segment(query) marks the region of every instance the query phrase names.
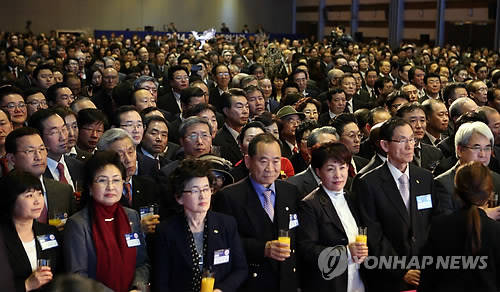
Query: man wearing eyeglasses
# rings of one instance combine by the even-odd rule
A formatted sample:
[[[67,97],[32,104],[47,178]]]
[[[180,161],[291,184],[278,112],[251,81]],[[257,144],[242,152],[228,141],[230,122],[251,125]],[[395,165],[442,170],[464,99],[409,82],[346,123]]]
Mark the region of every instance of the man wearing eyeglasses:
[[[357,195],[361,218],[369,230],[368,245],[373,256],[418,256],[425,243],[432,218],[437,212],[437,204],[432,182],[432,173],[409,163],[413,160],[415,139],[411,125],[403,119],[396,117],[388,120],[380,127],[380,146],[387,154],[387,162],[371,171],[362,175],[353,185],[353,189]],[[378,269],[369,271],[365,287],[371,287],[379,291],[392,291],[415,290],[419,284],[420,270],[410,270],[402,269]]]
[[[209,103],[215,106],[218,112],[222,113],[222,102],[221,97],[224,92],[228,92],[231,79],[229,68],[223,64],[219,64],[212,68],[212,76],[215,80],[217,85],[210,89],[209,95]]]
[[[108,126],[108,121],[105,115],[101,110],[95,109],[90,108],[88,109],[79,110],[77,119],[78,123],[79,133],[76,149],[77,153],[77,158],[81,160],[85,160],[91,156],[95,149],[98,141],[100,137]]]
[[[27,172],[40,179],[43,189],[45,204],[38,221],[47,223],[49,218],[53,218],[56,215],[63,215],[67,218],[73,214],[74,210],[73,190],[70,185],[59,182],[43,176],[46,170],[47,164],[47,149],[37,130],[29,127],[23,127],[13,131],[7,136],[5,144],[8,159],[13,164],[15,169]]]
[[[9,112],[12,124],[14,129],[16,129],[24,126],[27,118],[27,110],[25,102],[23,98],[22,92],[18,89],[9,85],[0,88],[0,107],[5,110]]]
[[[45,177],[53,179],[62,183],[69,184],[75,192],[77,185],[83,183],[83,163],[75,158],[64,156],[68,151],[67,142],[68,144],[68,130],[63,118],[56,113],[53,109],[42,109],[34,114],[29,121],[29,126],[38,130],[47,149],[47,167],[44,173]]]
[[[175,65],[168,69],[167,79],[171,89],[167,91],[164,95],[159,96],[157,102],[157,107],[164,110],[168,112],[172,115],[171,119],[175,118],[175,114],[181,113],[181,104],[180,97],[181,91],[189,86],[189,74],[188,70],[184,67],[179,65]]]
[[[436,194],[439,200],[440,206],[444,213],[451,213],[461,208],[463,205],[459,198],[454,196],[454,180],[456,171],[459,166],[472,161],[478,161],[487,166],[489,165],[494,144],[494,136],[487,124],[479,122],[466,123],[460,126],[455,135],[455,146],[458,162],[451,168],[434,179]],[[495,207],[485,209],[488,216],[495,220],[500,220],[500,207]],[[493,171],[491,171],[494,187],[494,191],[496,195],[500,194],[500,175]]]

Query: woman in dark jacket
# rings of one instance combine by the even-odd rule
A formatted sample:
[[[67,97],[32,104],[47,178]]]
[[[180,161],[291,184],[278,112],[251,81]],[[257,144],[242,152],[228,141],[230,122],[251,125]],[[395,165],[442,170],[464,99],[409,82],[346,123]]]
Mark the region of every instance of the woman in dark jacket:
[[[155,278],[155,291],[200,291],[200,287],[203,269],[209,269],[215,273],[214,291],[234,292],[246,279],[248,271],[247,264],[242,245],[234,218],[220,213],[209,211],[212,192],[210,166],[206,161],[187,159],[181,162],[170,178],[174,196],[179,204],[183,206],[184,212],[161,224],[157,232]]]
[[[470,162],[459,167],[456,172],[455,179],[455,193],[464,203],[464,207],[451,214],[437,217],[432,224],[428,240],[422,254],[433,258],[432,264],[425,267],[422,272],[419,291],[477,291],[488,292],[499,291],[500,269],[500,223],[489,218],[482,208],[487,206],[488,201],[493,194],[493,184],[489,169],[480,162]],[[444,260],[453,256],[460,256],[459,267],[454,269],[443,267],[437,268],[438,255]],[[463,257],[472,261],[477,261],[477,266],[467,268],[463,267]]]
[[[0,231],[3,235],[8,261],[13,272],[15,289],[20,292],[29,291],[46,291],[55,274],[62,268],[61,243],[57,229],[47,224],[40,223],[35,220],[44,212],[44,198],[42,186],[39,179],[28,173],[14,170],[2,179],[0,186],[2,193],[0,197],[1,215]],[[38,259],[50,260],[50,266],[38,266]]]
[[[356,265],[364,260],[368,254],[368,248],[366,243],[356,242],[359,223],[356,210],[351,195],[343,189],[347,181],[349,165],[351,160],[351,154],[346,146],[341,143],[335,142],[322,145],[312,151],[311,165],[316,174],[321,180],[321,185],[302,200],[299,204],[298,215],[300,224],[298,228],[297,238],[298,242],[298,254],[302,264],[302,291],[309,292],[327,292],[331,291],[360,292],[365,291],[364,284]],[[334,253],[325,254],[321,252],[328,248],[334,248],[346,257],[340,260],[339,265],[345,264],[345,269],[330,279],[325,272],[330,269],[328,256]],[[329,266],[320,266],[318,262],[324,262]]]

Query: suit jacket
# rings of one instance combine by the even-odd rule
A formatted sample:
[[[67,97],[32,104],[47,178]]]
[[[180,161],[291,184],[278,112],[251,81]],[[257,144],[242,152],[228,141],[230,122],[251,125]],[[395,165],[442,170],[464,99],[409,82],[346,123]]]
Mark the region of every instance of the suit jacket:
[[[181,147],[181,146],[175,143],[169,141],[167,144],[167,151],[161,154],[160,155],[160,165],[163,166],[169,163],[170,161],[175,160],[177,153]]]
[[[67,213],[68,216],[70,216],[76,211],[76,207],[73,194],[73,190],[70,185],[59,182],[49,178],[44,177],[43,180],[46,192],[48,207],[48,215],[49,217],[58,213]]]
[[[436,213],[437,206],[432,181],[432,174],[426,170],[409,164],[410,198],[409,213],[406,208],[396,183],[386,163],[361,176],[353,186],[359,207],[362,224],[368,227],[369,232],[368,243],[370,254],[376,256],[411,256],[419,254],[427,239],[432,216]],[[380,291],[393,291],[410,290],[415,287],[410,287],[403,281],[403,277],[407,271],[402,269],[392,270],[370,270],[368,281],[368,286]],[[418,210],[416,196],[431,194],[432,207]]]
[[[221,95],[219,92],[219,88],[217,87],[213,87],[209,89],[209,104],[213,105],[216,108],[217,112],[222,113],[222,102]]]
[[[428,144],[422,143],[420,143],[421,149],[421,158],[420,165],[416,162],[415,154],[412,163],[418,166],[426,169],[432,172],[437,166],[443,158],[442,152],[437,148]]]
[[[293,153],[292,149],[290,149],[289,145],[286,143],[284,139],[280,139],[281,143],[280,147],[281,149],[281,156],[286,158],[291,159]]]
[[[166,111],[170,113],[171,115],[171,119],[175,117],[175,114],[177,114],[181,112],[181,111],[173,93],[172,89],[169,88],[164,95],[158,96],[157,103],[157,107]]]
[[[92,229],[92,220],[89,207],[86,207],[69,218],[65,226],[64,237],[64,256],[65,266],[68,273],[75,273],[96,280],[97,262],[96,252],[93,240]],[[134,210],[125,207],[124,209],[130,221],[131,228],[131,232],[135,232],[139,234],[141,245],[136,247],[137,251],[136,262],[136,269],[133,281],[132,286],[138,286],[149,282],[150,267],[145,244],[141,229],[139,214]]]
[[[272,222],[264,210],[249,178],[247,178],[224,188],[215,195],[214,210],[235,217],[249,267],[249,277],[239,291],[278,291],[283,292],[297,290],[297,277],[295,245],[295,227],[289,231],[292,251],[290,257],[283,262],[278,262],[272,259],[264,257],[265,246],[267,241],[276,240],[279,229],[289,230],[290,215],[297,213],[298,190],[295,186],[279,180],[275,180],[276,196],[274,211],[274,218]]]
[[[21,292],[25,292],[25,281],[32,273],[32,268],[25,250],[16,230],[13,224],[9,222],[0,224],[0,231],[3,235],[5,242],[6,252],[9,264],[14,276],[14,282],[15,290]],[[35,236],[35,240],[37,259],[50,259],[50,265],[54,275],[62,270],[63,266],[62,259],[62,241],[56,228],[47,224],[40,223],[34,220],[33,225],[33,231]],[[42,249],[38,240],[37,241],[37,236],[44,235],[51,235],[51,234],[55,236],[59,246],[43,250]],[[35,291],[48,291],[49,285],[45,285],[40,289]],[[4,283],[2,283],[2,291],[3,287]]]
[[[357,175],[360,176],[370,171],[371,170],[376,168],[384,163],[384,161],[380,158],[378,154],[375,154],[366,165],[357,172]]]
[[[137,152],[137,159],[136,157],[138,164],[137,175],[143,176],[156,177],[158,174],[158,166],[157,161],[151,158],[146,156],[141,152]]]
[[[298,207],[300,222],[297,232],[297,241],[300,263],[302,264],[301,275],[301,287],[304,292],[323,292],[337,291],[347,292],[348,273],[347,271],[331,280],[324,280],[322,271],[318,268],[318,259],[320,254],[325,248],[339,245],[344,246],[349,245],[349,240],[336,210],[330,198],[322,187],[319,187],[299,202]],[[347,192],[344,195],[350,210],[358,226],[360,225],[357,210],[352,198]]]
[[[2,283],[2,290],[6,292],[15,292],[14,277],[12,269],[8,260],[8,256],[5,241],[5,237],[1,231],[0,234],[0,283]]]
[[[299,151],[299,153],[294,153],[290,159],[291,164],[292,163],[295,173],[298,173],[303,171],[307,169],[308,167],[308,165]]]
[[[179,144],[179,133],[178,131],[182,123],[182,121],[180,117],[180,113],[176,115],[174,116],[176,116],[174,120],[170,122],[168,122],[168,140],[169,142],[173,142]]]
[[[270,98],[268,101],[269,107],[269,111],[272,113],[276,113],[279,109],[280,103],[276,100],[274,98]],[[266,106],[266,110],[268,110],[267,104]]]
[[[434,179],[434,187],[436,192],[436,196],[439,202],[441,212],[447,214],[451,213],[458,210],[463,207],[463,203],[459,197],[454,195],[455,194],[454,187],[454,180],[457,168],[459,167],[459,162],[447,171],[441,174]],[[494,190],[496,193],[500,193],[500,174],[490,171],[493,181]]]
[[[366,159],[371,159],[375,153],[376,151],[375,146],[373,145],[368,136],[368,138],[363,140],[360,145],[360,150],[357,155]]]
[[[355,167],[356,165],[356,170],[360,170],[368,164],[369,160],[359,156],[355,155],[352,156],[352,157],[354,161]]]
[[[237,143],[231,134],[225,124],[217,133],[214,140],[213,139],[213,144],[222,147],[221,151],[222,157],[230,161],[233,165],[237,162],[243,158],[241,151]]]
[[[294,176],[287,178],[287,182],[292,184],[296,186],[298,189],[300,195],[300,199],[304,198],[306,196],[318,187],[318,184],[315,179],[312,172],[312,169],[308,167],[303,172],[299,173]]]
[[[71,177],[73,183],[77,183],[83,186],[84,164],[83,162],[75,158],[66,156],[64,159]],[[47,167],[45,172],[44,173],[44,177],[52,179],[55,179],[50,171],[48,167]]]
[[[120,201],[120,203],[124,206],[131,208],[139,212],[141,207],[148,206],[152,204],[159,204],[159,189],[152,178],[145,176],[137,176],[133,175],[132,178],[132,205],[130,206],[126,199],[123,195]]]
[[[92,157],[92,153],[89,152],[79,148],[80,147],[75,146],[75,149],[77,153],[75,157],[77,159],[81,161],[85,161],[91,157]]]
[[[319,116],[318,120],[318,124],[321,126],[328,126],[331,120],[331,118],[328,110],[327,112],[321,113]]]
[[[355,94],[353,97],[353,112],[361,108],[372,108],[375,104],[375,99],[372,99],[369,94],[368,91],[364,90],[360,90],[360,92]]]
[[[212,271],[216,273],[214,288],[224,291],[236,291],[241,284],[246,280],[248,273],[248,269],[242,244],[238,232],[236,222],[232,217],[219,213],[208,211],[206,216],[207,224],[207,229],[203,231],[207,233],[207,248],[204,257],[204,267],[211,267]],[[191,250],[187,244],[188,240],[188,233],[186,220],[184,215],[177,215],[167,222],[161,223],[158,230],[158,237],[156,243],[156,257],[161,259],[155,267],[155,279],[156,287],[155,291],[189,291],[192,289],[191,285],[193,275],[192,271],[199,266],[193,267],[193,262],[191,254]],[[229,258],[226,263],[214,264],[214,252],[220,250],[224,250],[229,249]]]
[[[498,280],[500,276],[499,270],[500,260],[500,224],[489,218],[483,210],[479,209],[479,213],[481,225],[481,247],[477,255],[480,257],[488,257],[484,260],[487,265],[486,269],[477,268],[473,269],[436,269],[434,265],[427,266],[422,272],[419,291],[443,291],[447,292],[456,291],[484,291],[493,292],[499,290]],[[467,210],[461,209],[449,215],[437,217],[433,222],[427,243],[423,250],[422,255],[434,257],[434,264],[436,261],[436,256],[445,256],[466,255],[471,253],[464,248],[467,237],[466,231],[467,221]]]

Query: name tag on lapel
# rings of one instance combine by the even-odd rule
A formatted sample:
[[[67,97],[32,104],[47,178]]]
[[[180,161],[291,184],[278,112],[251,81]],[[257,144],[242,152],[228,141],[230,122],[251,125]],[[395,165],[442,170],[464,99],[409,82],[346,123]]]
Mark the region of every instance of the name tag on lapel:
[[[58,247],[58,243],[54,235],[52,234],[45,234],[47,235],[43,235],[37,236],[37,239],[40,245],[42,250],[45,250],[50,249],[56,247]]]
[[[142,245],[141,244],[138,233],[128,233],[130,234],[125,234],[125,238],[127,243],[127,245],[129,248],[134,247]]]
[[[417,210],[422,210],[432,208],[432,201],[431,194],[426,194],[428,195],[421,195],[416,197],[417,205]]]
[[[229,263],[230,249],[219,249],[221,250],[216,250],[214,253],[214,265],[222,264],[225,263]]]
[[[289,224],[289,229],[292,229],[300,225],[299,224],[299,223],[297,214],[290,214],[289,217],[290,215]]]

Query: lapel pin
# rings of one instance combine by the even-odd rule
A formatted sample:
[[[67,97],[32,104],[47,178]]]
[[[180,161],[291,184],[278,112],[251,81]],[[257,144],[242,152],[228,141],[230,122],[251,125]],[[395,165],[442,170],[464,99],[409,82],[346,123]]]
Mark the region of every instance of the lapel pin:
[[[219,231],[216,229],[214,229],[214,233],[217,234]]]
[[[417,179],[416,182],[418,184],[421,182]]]
[[[285,207],[285,210],[288,211],[290,209],[287,207]]]

